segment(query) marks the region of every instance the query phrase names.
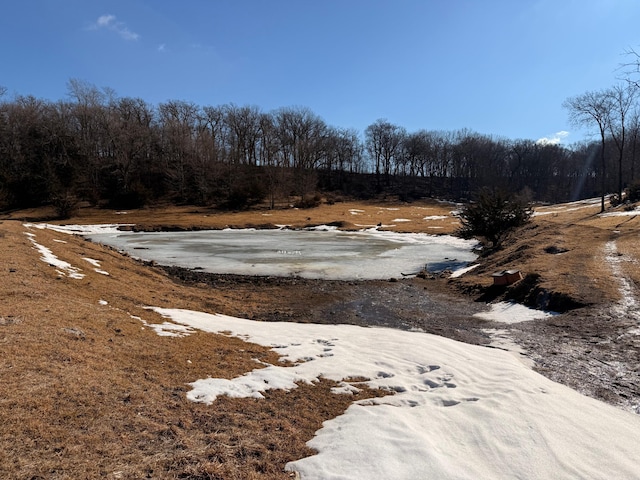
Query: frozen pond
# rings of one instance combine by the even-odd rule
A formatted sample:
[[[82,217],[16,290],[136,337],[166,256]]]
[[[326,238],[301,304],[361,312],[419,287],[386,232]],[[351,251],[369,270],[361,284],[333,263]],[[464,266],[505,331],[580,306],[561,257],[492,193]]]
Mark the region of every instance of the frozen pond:
[[[90,238],[94,241],[110,245],[143,260],[152,260],[160,264],[196,268],[215,273],[250,275],[298,276],[308,278],[331,279],[385,279],[419,272],[426,264],[430,271],[462,268],[477,257],[471,251],[475,243],[450,236],[436,236],[424,234],[402,234],[372,230],[349,232],[328,228],[319,228],[312,230],[213,230],[190,232],[130,232],[90,233]]]

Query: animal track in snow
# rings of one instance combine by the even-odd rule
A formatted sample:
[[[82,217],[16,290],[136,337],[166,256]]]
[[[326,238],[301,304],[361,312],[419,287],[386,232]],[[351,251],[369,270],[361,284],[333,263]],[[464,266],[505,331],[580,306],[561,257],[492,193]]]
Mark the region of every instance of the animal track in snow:
[[[429,373],[430,372],[442,368],[438,365],[427,365],[429,366],[418,365],[417,368],[419,374]]]

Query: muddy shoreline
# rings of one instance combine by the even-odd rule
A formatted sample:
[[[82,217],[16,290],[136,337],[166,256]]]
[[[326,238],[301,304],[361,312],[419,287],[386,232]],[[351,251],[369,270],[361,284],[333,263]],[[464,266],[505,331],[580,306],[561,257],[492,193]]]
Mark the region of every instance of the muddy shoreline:
[[[340,280],[320,280],[291,277],[226,275],[215,274],[173,266],[161,268],[171,277],[181,282],[237,292],[244,290],[258,291],[267,289],[270,301],[258,308],[252,319],[264,321],[289,321],[310,323],[349,324],[364,326],[379,326],[409,330],[421,330],[473,344],[488,344],[491,338],[480,331],[487,322],[473,317],[473,314],[487,308],[467,297],[454,294],[443,279],[428,279],[410,278],[387,280],[348,281]]]

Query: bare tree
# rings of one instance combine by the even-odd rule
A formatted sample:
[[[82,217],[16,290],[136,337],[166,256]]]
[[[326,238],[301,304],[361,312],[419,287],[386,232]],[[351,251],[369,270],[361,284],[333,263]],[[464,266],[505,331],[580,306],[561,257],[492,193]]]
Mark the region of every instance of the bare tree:
[[[126,97],[111,102],[109,119],[107,129],[111,143],[111,149],[113,153],[113,167],[114,173],[117,178],[117,187],[120,193],[127,195],[142,194],[141,184],[142,177],[150,174],[152,169],[151,160],[154,145],[153,130],[153,124],[155,117],[154,109],[142,99]],[[132,190],[134,180],[138,182],[138,193]],[[147,180],[146,184],[151,184]]]
[[[618,200],[622,201],[623,181],[623,161],[626,138],[626,132],[628,125],[628,114],[636,99],[638,87],[634,84],[630,83],[626,85],[617,85],[608,90],[607,93],[610,99],[610,117],[608,123],[609,131],[618,152]]]
[[[108,137],[105,133],[105,128],[108,123],[106,116],[108,111],[105,102],[107,97],[98,87],[85,81],[71,78],[67,83],[68,96],[72,101],[75,127],[73,132],[77,139],[81,155],[85,158],[85,168],[88,172],[88,189],[91,193],[92,201],[100,197],[101,184],[103,180],[102,175],[104,160],[109,158],[111,154],[108,144]]]
[[[231,161],[235,164],[255,165],[258,163],[256,158],[260,131],[260,117],[261,113],[258,107],[252,106],[239,107],[233,104],[230,104],[225,107],[225,121],[229,128],[230,136],[229,140],[231,149]]]
[[[295,176],[294,180],[303,205],[307,200],[306,196],[314,191],[317,185],[316,169],[321,165],[326,153],[327,126],[323,120],[307,108],[301,107],[280,108],[275,113],[274,118],[280,142],[281,154],[283,158],[283,164],[293,169]]]
[[[640,85],[640,54],[634,48],[628,48],[623,52],[627,59],[628,60],[620,64],[618,70],[620,74],[619,78],[638,88]]]
[[[635,167],[638,147],[638,143],[640,140],[640,111],[635,107],[631,112],[629,124],[629,139],[631,144],[630,146],[631,150],[629,153],[630,159],[629,164],[630,172],[630,181],[635,183],[636,177]]]
[[[165,103],[161,103],[158,108],[158,114],[162,132],[162,148],[166,174],[171,188],[180,200],[188,200],[191,193],[188,188],[193,169],[193,162],[196,152],[197,125],[200,117],[199,107],[190,102],[172,100]]]
[[[390,186],[390,175],[392,166],[400,152],[401,145],[406,133],[405,128],[392,124],[384,119],[379,119],[365,129],[365,145],[370,157],[374,161],[375,165],[376,182],[379,190],[381,189],[381,174],[384,175],[386,185]]]
[[[601,160],[601,213],[605,208],[606,181],[605,177],[606,161],[605,155],[606,135],[609,128],[612,108],[611,96],[607,90],[590,91],[577,96],[571,97],[563,103],[563,107],[568,110],[571,123],[577,126],[597,127],[600,136],[601,146],[600,152]]]

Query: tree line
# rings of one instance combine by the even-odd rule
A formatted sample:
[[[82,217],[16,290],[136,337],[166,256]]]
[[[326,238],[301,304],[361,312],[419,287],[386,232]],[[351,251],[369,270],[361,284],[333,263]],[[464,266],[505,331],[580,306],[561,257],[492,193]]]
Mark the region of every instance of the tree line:
[[[80,201],[117,208],[132,208],[159,201],[239,209],[264,201],[273,207],[279,202],[293,198],[302,206],[313,205],[321,194],[367,198],[387,194],[406,200],[430,196],[464,201],[483,186],[526,194],[531,199],[556,202],[596,195],[603,187],[616,189],[622,177],[631,182],[637,177],[636,143],[640,136],[637,114],[628,114],[623,126],[625,147],[620,148],[619,125],[609,124],[603,142],[584,142],[568,147],[524,139],[512,140],[466,130],[450,131],[419,130],[414,133],[380,118],[362,132],[330,125],[306,107],[284,107],[267,113],[255,106],[220,105],[203,107],[187,101],[171,100],[154,106],[140,98],[120,97],[111,90],[73,79],[68,82],[68,99],[53,101],[18,95],[11,98],[0,87],[0,209],[21,208],[53,203],[62,211]],[[605,168],[596,159],[601,153]]]

